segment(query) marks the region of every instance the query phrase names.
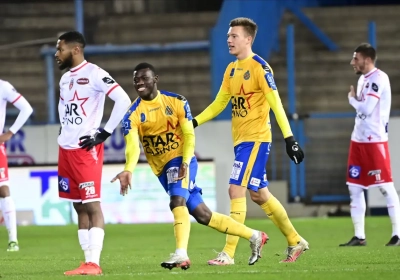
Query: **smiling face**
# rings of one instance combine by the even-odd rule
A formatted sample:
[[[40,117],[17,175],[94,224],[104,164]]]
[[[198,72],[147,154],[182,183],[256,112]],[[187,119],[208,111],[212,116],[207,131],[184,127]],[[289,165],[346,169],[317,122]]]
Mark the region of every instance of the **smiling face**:
[[[151,100],[156,96],[157,92],[157,88],[158,76],[154,74],[152,70],[148,68],[144,68],[146,69],[141,69],[137,71],[134,71],[133,76],[133,84],[139,96],[140,97],[145,100]]]

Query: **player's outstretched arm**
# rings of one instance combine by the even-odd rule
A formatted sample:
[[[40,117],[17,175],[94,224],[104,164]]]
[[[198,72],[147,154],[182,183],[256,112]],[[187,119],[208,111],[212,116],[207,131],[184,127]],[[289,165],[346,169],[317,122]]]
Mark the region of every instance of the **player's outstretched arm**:
[[[139,159],[140,151],[138,129],[136,126],[131,126],[131,121],[128,119],[123,121],[123,127],[125,143],[126,143],[125,154],[126,161],[125,163],[124,170],[115,176],[110,182],[115,182],[116,180],[120,180],[120,194],[124,196],[128,193],[128,186],[131,190],[131,183],[132,175],[133,171],[136,166]]]
[[[222,91],[219,91],[214,101],[201,113],[192,120],[194,128],[206,122],[211,120],[217,116],[224,110],[228,103],[230,99],[230,93]]]
[[[194,128],[214,118],[220,114],[225,108],[229,102],[231,97],[230,90],[230,75],[232,68],[231,64],[229,64],[225,71],[221,85],[220,89],[214,101],[201,113],[192,120],[193,126]]]

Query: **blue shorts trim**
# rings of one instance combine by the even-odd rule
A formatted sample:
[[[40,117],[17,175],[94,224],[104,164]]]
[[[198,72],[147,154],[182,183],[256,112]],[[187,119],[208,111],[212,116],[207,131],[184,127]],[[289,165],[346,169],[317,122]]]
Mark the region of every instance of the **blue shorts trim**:
[[[233,184],[245,187],[257,192],[259,189],[267,187],[268,183],[266,171],[266,164],[267,164],[271,146],[271,143],[267,142],[243,142],[234,147],[235,159],[230,177],[229,184]]]
[[[191,212],[200,204],[204,202],[201,195],[203,190],[197,186],[195,180],[197,174],[198,166],[197,159],[194,157],[192,158],[188,168],[188,175],[185,179],[178,181],[174,182],[174,178],[178,176],[179,169],[182,163],[183,157],[177,157],[168,162],[165,166],[162,173],[158,178],[164,189],[170,196],[179,196],[185,198],[186,202],[189,212]]]

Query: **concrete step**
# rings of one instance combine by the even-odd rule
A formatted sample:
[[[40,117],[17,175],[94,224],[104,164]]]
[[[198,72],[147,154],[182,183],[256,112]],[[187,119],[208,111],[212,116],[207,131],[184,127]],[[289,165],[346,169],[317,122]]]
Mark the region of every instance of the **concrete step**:
[[[45,16],[41,16],[17,17],[2,17],[2,29],[16,29],[14,28],[23,29],[46,29],[50,27],[53,29],[57,28],[63,30],[71,30],[75,28],[75,20],[74,16]]]
[[[151,64],[155,67],[157,71],[163,69],[168,70],[172,70],[180,68],[193,68],[210,69],[210,62],[209,53],[206,51],[194,51],[190,52],[158,53],[143,53],[122,55],[93,56],[88,58],[88,60],[111,72],[116,70],[127,71],[127,75],[132,75],[132,71],[136,65],[142,62],[146,62]]]
[[[181,69],[180,71],[176,70],[172,72],[167,72],[160,74],[160,78],[159,82],[162,86],[162,81],[166,81],[170,84],[185,84],[189,85],[194,84],[204,84],[210,86],[211,82],[211,74],[207,71],[199,71],[196,69]],[[125,72],[114,72],[112,75],[119,83],[124,84],[132,84],[132,75]]]
[[[218,12],[204,12],[202,13],[178,13],[158,14],[156,20],[147,14],[129,15],[113,15],[102,18],[99,20],[98,25],[99,28],[108,28],[111,26],[115,26],[119,28],[124,29],[130,28],[132,30],[144,29],[153,28],[164,27],[168,26],[168,28],[175,27],[182,27],[182,22],[184,26],[196,26],[207,27],[211,28],[216,24],[218,17]]]
[[[18,63],[21,62],[25,62],[25,63],[30,60],[35,60],[40,58],[40,47],[38,46],[32,46],[34,47],[13,48],[0,51],[0,59],[2,62],[7,61]]]
[[[349,19],[362,17],[365,18],[380,18],[398,17],[400,10],[399,6],[393,5],[386,5],[382,6],[366,6],[348,7],[310,8],[306,8],[302,9],[305,14],[314,19],[323,18],[332,18]]]
[[[54,46],[56,45],[57,39],[60,32],[64,32],[68,30],[65,30],[48,28],[36,29],[32,28],[28,29],[22,29],[17,28],[9,29],[4,29],[0,27],[0,34],[3,36],[0,36],[0,45],[27,41],[40,39],[54,37]]]
[[[0,3],[0,16],[41,16],[45,15],[60,16],[66,16],[64,15],[74,16],[75,12],[75,7],[73,2],[69,0],[60,0],[55,2],[43,1],[32,1],[32,3]],[[108,10],[107,3],[101,1],[95,0],[84,0],[84,11],[85,15],[90,16],[103,16],[110,13],[112,11]]]
[[[188,26],[174,27],[166,29],[165,27],[155,28],[146,28],[146,32],[140,32],[140,34],[132,31],[132,27],[123,29],[115,26],[104,26],[94,33],[94,41],[98,44],[124,44],[147,43],[152,43],[156,42],[158,43],[177,42],[188,41],[209,40],[209,28],[200,26]]]
[[[6,61],[1,63],[0,74],[0,76],[7,75],[23,75],[32,73],[34,74],[39,72],[44,74],[46,70],[44,62],[40,60],[35,60],[33,61],[26,62],[20,61],[22,62],[16,62]]]

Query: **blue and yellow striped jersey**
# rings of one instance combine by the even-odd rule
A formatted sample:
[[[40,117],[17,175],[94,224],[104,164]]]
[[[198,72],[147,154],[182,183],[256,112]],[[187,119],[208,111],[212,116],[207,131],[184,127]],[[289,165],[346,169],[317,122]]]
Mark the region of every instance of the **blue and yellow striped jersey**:
[[[122,122],[122,127],[126,143],[126,159],[125,170],[132,172],[138,160],[139,154],[139,139],[143,147],[147,159],[153,171],[157,176],[161,174],[164,166],[172,159],[182,156],[185,163],[189,164],[191,159],[194,155],[194,146],[195,142],[193,125],[191,124],[192,117],[188,101],[183,96],[167,91],[158,91],[157,97],[150,101],[143,100],[139,97],[132,103]]]
[[[232,137],[235,146],[243,142],[271,142],[272,138],[269,113],[272,108],[285,138],[291,136],[292,133],[275,84],[272,69],[266,61],[256,54],[252,54],[245,59],[232,62],[227,66],[220,89],[213,103],[208,107],[199,115],[195,117],[199,125],[213,118],[221,112],[231,100],[232,108]]]

